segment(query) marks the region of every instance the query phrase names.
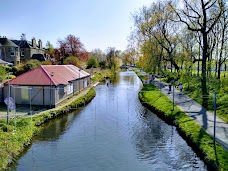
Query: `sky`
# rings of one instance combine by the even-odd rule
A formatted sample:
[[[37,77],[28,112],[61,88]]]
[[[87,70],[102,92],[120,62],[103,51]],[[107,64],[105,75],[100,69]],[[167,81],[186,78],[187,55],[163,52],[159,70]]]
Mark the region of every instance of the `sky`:
[[[127,46],[127,39],[133,26],[133,19],[132,14],[144,5],[149,5],[153,0],[0,0],[1,21],[0,24],[0,36],[5,36],[11,39],[19,39],[22,33],[26,33],[26,39],[31,40],[34,36],[38,42],[39,38],[43,41],[43,46],[45,46],[47,41],[50,41],[54,47],[58,47],[57,40],[59,39],[63,39],[70,34],[80,38],[80,40],[85,46],[86,50],[91,51],[92,49],[99,48],[104,51],[109,47],[114,47],[119,50],[125,50]]]

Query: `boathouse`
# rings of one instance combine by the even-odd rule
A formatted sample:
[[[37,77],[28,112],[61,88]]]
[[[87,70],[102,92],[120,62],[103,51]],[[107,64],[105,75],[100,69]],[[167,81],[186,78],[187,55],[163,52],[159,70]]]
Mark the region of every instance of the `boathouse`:
[[[87,87],[90,83],[90,74],[83,70],[73,65],[42,65],[40,67],[27,72],[9,81],[9,86],[7,81],[4,85],[4,99],[7,98],[10,92],[10,97],[14,99],[16,104],[25,105],[37,105],[54,107],[55,106],[70,96],[74,94]],[[7,87],[11,87],[9,92]]]

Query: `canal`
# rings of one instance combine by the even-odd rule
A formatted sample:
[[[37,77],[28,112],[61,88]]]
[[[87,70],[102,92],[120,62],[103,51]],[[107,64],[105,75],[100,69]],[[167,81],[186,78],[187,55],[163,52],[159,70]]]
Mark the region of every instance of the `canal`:
[[[20,171],[48,171],[52,170],[81,171],[124,171],[128,170],[132,171],[167,170],[171,171],[182,170],[207,170],[205,165],[197,156],[182,138],[178,134],[175,127],[168,125],[154,114],[142,106],[138,98],[138,93],[142,85],[135,73],[131,71],[119,73],[115,81],[108,86],[103,84],[96,87],[96,97],[87,106],[67,115],[55,119],[44,125],[43,131],[40,136],[35,137],[33,143],[10,169]]]

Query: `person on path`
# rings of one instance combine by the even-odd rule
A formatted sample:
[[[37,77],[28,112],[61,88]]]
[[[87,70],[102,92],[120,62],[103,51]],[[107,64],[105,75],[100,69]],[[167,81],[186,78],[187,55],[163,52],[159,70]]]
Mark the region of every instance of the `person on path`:
[[[169,84],[169,87],[168,94],[172,93],[171,92],[171,86],[173,85]]]
[[[183,87],[181,83],[180,82],[179,87],[181,94],[182,94]]]

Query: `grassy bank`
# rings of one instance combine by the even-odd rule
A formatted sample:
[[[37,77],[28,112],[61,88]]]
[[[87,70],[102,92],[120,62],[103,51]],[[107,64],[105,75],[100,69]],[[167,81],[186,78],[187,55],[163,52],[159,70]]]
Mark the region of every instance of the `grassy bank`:
[[[142,103],[150,109],[161,118],[168,123],[176,126],[178,131],[182,137],[186,139],[187,141],[193,148],[204,160],[208,165],[216,170],[228,170],[228,154],[222,146],[218,142],[214,145],[212,137],[203,130],[198,124],[182,111],[175,105],[172,112],[172,103],[170,99],[165,95],[160,92],[158,88],[151,84],[149,85],[144,85],[143,89],[139,93],[139,98]],[[136,73],[142,81],[145,78],[139,74],[137,71]]]
[[[86,95],[77,99],[71,103],[66,105],[61,108],[57,109],[51,109],[33,116],[31,121],[30,117],[25,118],[23,117],[17,118],[16,123],[16,131],[14,127],[15,123],[14,120],[10,120],[9,125],[6,125],[6,124],[4,120],[0,120],[0,170],[5,168],[9,165],[8,164],[12,163],[15,159],[24,149],[27,145],[29,145],[34,134],[38,133],[39,127],[42,124],[60,115],[65,114],[69,112],[74,110],[74,108],[75,108],[83,106],[88,103],[95,97],[96,93],[94,89],[95,88],[91,88]]]
[[[188,116],[176,106],[174,107],[174,111],[172,111],[172,102],[165,95],[160,93],[159,89],[152,85],[145,85],[142,90],[139,94],[139,98],[143,104],[149,108],[156,113],[156,114],[167,122],[176,126],[179,132],[191,145],[204,160],[209,166],[217,170],[228,170],[228,154],[225,150],[221,145],[217,143],[214,145],[212,137],[205,132],[197,123]]]
[[[94,70],[94,75],[91,79],[92,83],[93,82],[101,81],[99,82],[105,81],[106,78],[110,78],[111,79],[115,76],[116,72],[114,72],[110,69],[102,69],[102,70],[98,68],[99,69]]]

